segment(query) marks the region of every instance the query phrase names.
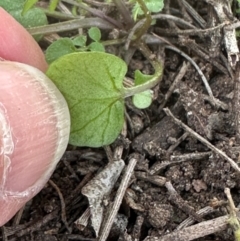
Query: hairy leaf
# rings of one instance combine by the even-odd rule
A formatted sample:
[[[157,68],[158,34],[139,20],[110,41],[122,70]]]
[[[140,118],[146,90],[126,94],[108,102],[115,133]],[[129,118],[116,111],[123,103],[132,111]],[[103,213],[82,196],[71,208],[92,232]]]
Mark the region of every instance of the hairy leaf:
[[[19,0],[15,1],[9,0],[1,0],[0,3],[0,7],[4,8],[7,12],[8,12],[18,9],[16,10],[20,9],[23,9],[24,4],[26,0]]]
[[[97,42],[99,42],[101,38],[101,32],[99,28],[95,27],[91,27],[88,31],[88,34],[91,39]]]
[[[152,92],[151,90],[147,90],[138,94],[135,94],[132,99],[134,106],[135,106],[140,109],[144,109],[149,107],[151,105],[152,101]]]
[[[85,35],[80,35],[82,36],[78,36],[73,39],[72,40],[73,44],[78,47],[85,47],[86,45],[86,43],[87,39]]]
[[[105,52],[105,49],[102,43],[97,42],[93,42],[88,46],[89,50],[94,51]]]
[[[54,42],[47,48],[45,56],[48,63],[51,63],[57,59],[67,54],[73,53],[77,50],[76,49],[73,42],[70,38],[60,38]]]
[[[132,98],[133,103],[136,107],[140,109],[144,109],[150,106],[152,102],[152,91],[150,90],[146,90],[141,93],[135,94]],[[134,78],[135,86],[143,84],[148,81],[152,78],[153,78],[153,75],[146,75],[142,73],[138,70],[136,70],[134,74]]]
[[[81,52],[63,56],[51,64],[47,72],[47,74],[57,86],[66,99],[69,106],[71,118],[71,126],[70,143],[77,146],[83,146],[98,147],[112,143],[118,136],[122,128],[124,120],[124,103],[122,97],[122,92],[123,88],[122,83],[127,70],[127,67],[124,61],[113,55],[100,52]]]

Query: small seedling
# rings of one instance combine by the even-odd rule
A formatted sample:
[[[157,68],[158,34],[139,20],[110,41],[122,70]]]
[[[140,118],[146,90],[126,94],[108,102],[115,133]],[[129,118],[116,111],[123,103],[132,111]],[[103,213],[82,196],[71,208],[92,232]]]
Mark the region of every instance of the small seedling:
[[[240,241],[240,225],[239,220],[236,213],[238,210],[235,206],[235,205],[232,198],[229,188],[225,188],[225,193],[228,199],[229,205],[229,217],[228,222],[233,231],[234,235],[236,241]]]
[[[164,0],[143,0],[149,12],[150,11],[152,13],[156,13],[161,11],[163,9],[164,5]],[[141,16],[144,15],[144,10],[143,12],[142,8],[139,3],[135,0],[130,0],[130,3],[134,3],[134,6],[132,10],[132,15],[134,20],[136,21],[140,15]]]
[[[124,120],[124,98],[138,94],[148,90],[157,84],[162,74],[162,66],[157,62],[153,62],[155,70],[155,74],[151,76],[145,76],[139,73],[135,74],[138,76],[136,85],[130,88],[123,88],[123,80],[127,71],[127,67],[124,61],[113,55],[100,52],[82,52],[69,54],[62,57],[53,62],[48,69],[47,74],[60,90],[66,99],[69,106],[71,118],[71,126],[70,143],[77,146],[83,146],[98,147],[110,144],[117,138],[123,126]]]
[[[92,51],[96,51],[105,52],[105,49],[102,43],[100,43],[101,37],[101,32],[99,28],[95,27],[91,27],[88,31],[89,38],[90,37],[93,41],[93,42],[89,44],[88,49]]]
[[[143,75],[140,71],[136,71],[135,76],[135,85],[130,88],[124,88],[123,81],[127,70],[127,66],[125,62],[119,58],[113,55],[101,52],[87,52],[71,53],[63,56],[55,60],[48,69],[47,74],[53,81],[65,97],[69,106],[71,118],[71,123],[70,144],[81,146],[98,147],[110,144],[116,139],[122,129],[124,121],[124,99],[133,95],[133,103],[140,108],[146,108],[152,103],[152,92],[149,90],[156,85],[160,80],[162,73],[162,66],[156,59],[152,60],[150,51],[146,47],[140,40],[141,36],[146,30],[151,23],[151,17],[143,1],[144,0],[138,0],[146,17],[146,22],[137,34],[138,46],[152,64],[155,70],[154,75]],[[90,38],[97,44],[101,37],[100,32],[96,28],[92,28],[88,32]],[[70,51],[75,45],[71,40]]]
[[[25,0],[24,3],[25,1],[22,13],[23,15],[33,7],[39,0]],[[54,11],[56,8],[60,0],[50,0],[49,8],[48,6],[49,11]]]
[[[87,38],[88,37],[84,35],[78,36],[74,38],[66,38],[68,37],[58,39],[49,46],[46,51],[46,59],[48,63],[51,63],[60,57],[70,53],[86,51],[88,50],[93,51],[106,52],[102,43],[100,43],[101,36],[101,32],[99,28],[95,27],[91,27],[88,31],[88,34],[89,38],[93,41],[88,45],[86,47]]]
[[[46,60],[51,64],[47,72],[47,74],[57,86],[67,100],[71,116],[71,126],[70,143],[77,146],[83,146],[98,147],[110,144],[117,138],[123,126],[124,120],[124,99],[127,97],[133,97],[133,103],[139,108],[146,108],[152,103],[152,92],[150,89],[157,84],[160,79],[162,72],[162,66],[156,61],[150,60],[155,70],[155,75],[144,75],[140,72],[136,70],[135,77],[135,85],[130,88],[123,87],[123,81],[127,71],[127,67],[124,61],[113,55],[104,53],[104,46],[100,43],[101,37],[101,32],[97,27],[93,27],[88,30],[88,37],[92,42],[87,46],[87,36],[80,36],[73,38],[61,38],[50,45],[46,51]],[[1,3],[6,10],[13,11],[18,10],[21,17],[25,17],[35,9],[34,4],[38,1],[32,0],[19,0],[13,8],[11,0],[7,0]],[[143,25],[143,31],[138,31],[136,41],[140,38],[151,22],[151,18],[147,9],[142,0],[140,4],[144,8],[143,12],[147,18],[146,24]],[[87,50],[91,52],[82,52]]]
[[[133,103],[136,107],[140,109],[144,109],[150,106],[152,102],[153,96],[152,90],[149,89],[134,95],[132,99]],[[153,76],[151,75],[145,75],[143,74],[138,70],[135,71],[134,80],[135,86],[140,85],[145,83],[153,78]]]

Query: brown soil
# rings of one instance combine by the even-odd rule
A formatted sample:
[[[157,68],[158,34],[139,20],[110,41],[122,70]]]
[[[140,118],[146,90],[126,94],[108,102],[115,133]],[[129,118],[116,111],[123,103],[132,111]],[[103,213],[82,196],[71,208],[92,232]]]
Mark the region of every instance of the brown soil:
[[[130,100],[126,100],[127,126],[127,135],[119,137],[111,147],[97,149],[69,147],[59,164],[50,181],[38,195],[25,205],[24,210],[2,228],[2,241],[25,241],[29,240],[40,241],[97,240],[90,221],[84,229],[74,223],[85,211],[89,205],[86,197],[81,194],[81,188],[106,166],[116,148],[124,148],[122,158],[128,166],[133,153],[138,160],[118,213],[122,215],[119,220],[127,225],[120,228],[112,228],[108,240],[135,241],[169,240],[230,241],[234,240],[233,229],[228,224],[226,215],[231,212],[224,190],[230,188],[235,205],[239,205],[240,174],[219,150],[238,164],[239,158],[239,133],[238,116],[240,90],[239,86],[239,65],[234,62],[239,53],[230,53],[226,46],[226,27],[237,21],[236,9],[237,5],[235,0],[231,12],[227,5],[228,0],[209,1],[188,1],[194,12],[191,13],[184,0],[166,1],[163,13],[147,31],[149,37],[154,37],[148,45],[154,55],[164,63],[164,72],[160,84],[154,88],[154,100],[152,105],[144,111],[134,108]],[[138,49],[136,42],[125,52],[123,44],[106,47],[107,51],[122,57],[129,65],[128,77],[133,77],[133,70],[138,69],[149,75],[154,70]],[[92,8],[97,8],[124,25],[126,30],[129,26],[127,20],[122,16],[120,10],[111,5],[100,4],[96,6],[94,1],[87,1]],[[107,217],[123,175],[121,175],[112,192],[106,199],[104,210]],[[196,64],[206,78],[215,99],[211,99],[199,73],[182,53],[188,55]],[[103,30],[104,40],[108,40],[115,33],[110,30]],[[116,33],[121,37],[127,36],[130,30]],[[215,12],[215,7],[224,6],[222,11]],[[178,17],[177,21],[171,20],[169,16]],[[192,221],[189,223],[181,223],[187,219]],[[198,138],[195,133],[201,136],[205,142]],[[46,39],[40,43],[45,47]],[[171,114],[176,118],[183,122],[179,123]],[[203,209],[203,214],[198,212]],[[194,28],[186,25],[191,24]],[[184,20],[183,24],[179,19]],[[169,108],[170,112],[164,108]]]

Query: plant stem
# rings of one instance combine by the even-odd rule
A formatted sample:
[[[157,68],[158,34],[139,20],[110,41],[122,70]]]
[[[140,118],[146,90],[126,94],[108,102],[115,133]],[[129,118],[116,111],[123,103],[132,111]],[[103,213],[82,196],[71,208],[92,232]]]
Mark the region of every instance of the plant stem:
[[[145,22],[144,23],[141,27],[136,33],[136,37],[135,41],[138,42],[138,40],[140,40],[142,36],[146,33],[149,28],[151,24],[152,19],[151,16],[150,12],[149,11],[146,6],[146,5],[143,0],[137,0],[137,1],[141,7],[143,11],[146,18]]]
[[[117,7],[119,11],[123,17],[123,19],[126,25],[126,29],[130,29],[134,24],[134,22],[131,16],[131,14],[125,4],[125,1],[121,0],[113,0],[113,1]]]
[[[154,75],[153,76],[150,80],[143,84],[135,86],[128,88],[124,88],[123,94],[124,98],[140,93],[146,90],[150,89],[156,85],[161,79],[163,67],[159,61],[157,61],[156,57],[151,57],[153,56],[151,52],[145,44],[141,39],[142,35],[146,33],[148,29],[151,24],[152,19],[150,13],[147,8],[143,0],[137,0],[143,11],[146,18],[146,20],[142,27],[140,29],[136,34],[135,45],[137,45],[142,53],[149,61],[152,65],[155,71]]]
[[[152,65],[154,68],[155,72],[152,78],[148,81],[140,85],[135,86],[128,88],[124,88],[123,93],[123,97],[126,98],[142,92],[144,91],[152,88],[160,82],[162,75],[163,69],[162,65],[156,58],[156,56],[153,56],[151,52],[145,44],[141,41],[139,43],[138,41],[140,51],[142,52]]]
[[[51,0],[49,5],[49,9],[50,11],[54,11],[56,9],[59,2],[59,0]]]
[[[74,16],[70,14],[63,13],[55,11],[51,11],[47,9],[39,7],[46,15],[51,17],[60,19],[61,20],[65,20],[78,19],[79,17]]]
[[[155,73],[152,79],[151,79],[147,82],[143,84],[128,88],[124,88],[123,95],[124,98],[126,98],[142,92],[144,91],[152,88],[160,82],[160,79],[162,75],[162,67],[160,64],[158,69],[155,69]]]

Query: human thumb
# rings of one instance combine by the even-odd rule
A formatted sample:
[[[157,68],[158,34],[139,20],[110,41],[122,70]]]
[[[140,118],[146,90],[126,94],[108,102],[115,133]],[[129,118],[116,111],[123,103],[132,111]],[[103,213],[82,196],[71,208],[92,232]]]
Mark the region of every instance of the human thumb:
[[[0,7],[0,57],[4,58],[4,61],[0,61],[0,215],[0,227],[9,221],[22,206],[35,195],[39,192],[48,180],[65,150],[68,142],[70,126],[70,119],[67,104],[59,91],[54,85],[40,70],[45,71],[47,66],[41,50],[31,36],[9,15]]]

